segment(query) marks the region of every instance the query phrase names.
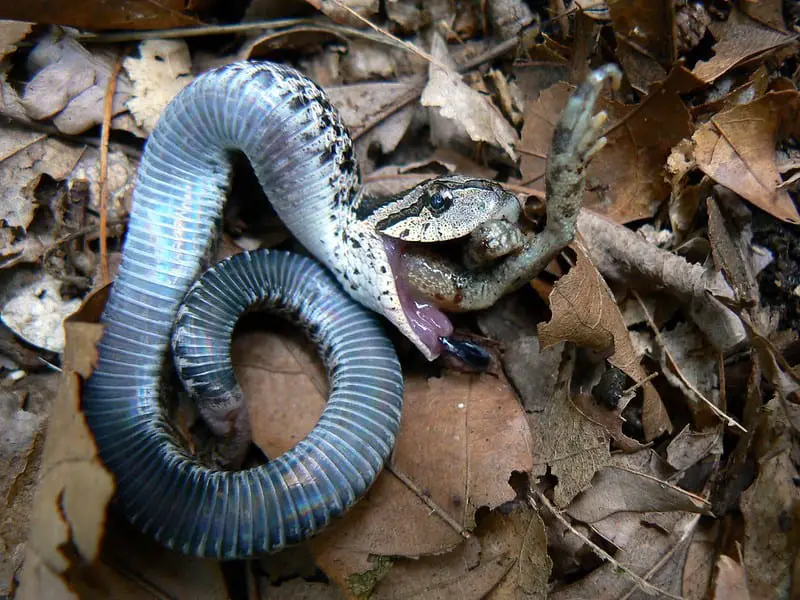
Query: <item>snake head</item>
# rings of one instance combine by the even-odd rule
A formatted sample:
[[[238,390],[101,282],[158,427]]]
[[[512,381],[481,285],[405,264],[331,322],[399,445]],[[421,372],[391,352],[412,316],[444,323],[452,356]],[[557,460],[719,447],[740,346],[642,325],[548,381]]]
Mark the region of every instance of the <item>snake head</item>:
[[[478,226],[488,220],[501,219],[517,222],[520,212],[520,203],[514,195],[506,191],[496,182],[457,175],[449,175],[423,182],[374,211],[370,218],[376,230],[385,236],[407,242],[418,242],[427,243],[447,241],[467,236]]]

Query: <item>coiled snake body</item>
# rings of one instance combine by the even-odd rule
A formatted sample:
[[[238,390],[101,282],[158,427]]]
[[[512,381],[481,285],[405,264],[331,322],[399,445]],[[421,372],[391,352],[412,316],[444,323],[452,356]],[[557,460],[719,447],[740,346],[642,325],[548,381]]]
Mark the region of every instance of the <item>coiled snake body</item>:
[[[398,243],[438,241],[464,236],[482,221],[512,214],[517,201],[494,183],[455,176],[423,183],[401,196],[377,201],[362,194],[352,143],[338,115],[317,86],[291,68],[269,63],[237,63],[199,76],[169,104],[148,141],[139,170],[121,267],[101,320],[105,326],[96,369],[83,388],[83,409],[103,460],[116,477],[118,503],[129,520],[162,543],[181,552],[217,558],[239,558],[273,551],[311,536],[355,502],[371,485],[392,450],[402,408],[402,376],[395,352],[369,309],[385,316],[431,360],[439,354],[453,327],[437,307],[414,294],[397,273]],[[332,386],[327,406],[316,428],[290,451],[260,467],[229,472],[202,465],[176,442],[161,402],[172,328],[178,319],[174,342],[183,352],[176,365],[183,379],[206,399],[199,409],[213,432],[223,437],[248,420],[230,365],[229,346],[235,316],[254,304],[276,309],[304,327],[318,346]],[[230,151],[244,152],[275,210],[292,233],[325,267],[300,256],[274,251],[239,255],[211,271],[192,287],[215,244],[231,168]],[[192,310],[178,310],[188,290]]]

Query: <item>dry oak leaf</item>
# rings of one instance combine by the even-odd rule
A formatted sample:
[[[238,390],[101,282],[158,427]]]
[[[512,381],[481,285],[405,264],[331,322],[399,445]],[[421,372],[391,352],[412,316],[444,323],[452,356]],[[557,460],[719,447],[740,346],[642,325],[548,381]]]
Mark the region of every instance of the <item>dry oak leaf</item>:
[[[664,78],[666,72],[663,65],[669,65],[674,62],[677,50],[675,19],[675,3],[671,0],[636,0],[624,2],[608,2],[608,10],[612,23],[615,37],[623,43],[618,43],[616,51],[628,79],[637,89],[646,90],[651,83]]]
[[[674,69],[665,81],[651,86],[649,94],[636,106],[626,105],[600,97],[597,103],[597,110],[606,110],[611,124],[605,135],[609,143],[592,159],[588,167],[585,206],[620,223],[652,217],[659,206],[668,196],[670,188],[663,175],[663,168],[673,146],[693,132],[690,116],[680,96],[692,83],[681,69]],[[526,105],[521,147],[521,171],[525,184],[544,193],[545,185],[544,178],[546,162],[555,125],[573,87],[560,83],[544,91],[535,102]]]
[[[479,521],[474,537],[449,553],[417,559],[396,559],[386,577],[379,582],[370,597],[375,600],[398,600],[406,598],[458,598],[462,600],[510,600],[516,598],[544,598],[548,588],[547,584],[552,565],[547,553],[547,539],[544,525],[539,515],[528,505],[516,505],[511,512],[494,510]]]
[[[146,40],[139,45],[139,58],[130,57],[124,58],[123,65],[129,74],[132,84],[131,97],[126,104],[137,124],[147,132],[151,132],[164,109],[177,93],[192,81],[191,68],[191,59],[186,41],[180,40]]]
[[[567,506],[581,491],[588,488],[597,470],[608,464],[611,457],[609,447],[610,436],[603,426],[585,417],[569,400],[569,381],[575,359],[569,358],[562,363],[558,381],[550,398],[543,411],[529,414],[528,419],[536,450],[535,463],[531,472],[532,477],[537,478],[550,474],[558,478],[558,483],[554,490],[554,504],[559,507]]]
[[[749,591],[753,598],[788,598],[791,594],[793,561],[797,560],[797,549],[800,545],[800,534],[796,521],[798,517],[797,466],[792,457],[793,448],[793,430],[778,399],[774,398],[762,409],[764,414],[763,424],[759,429],[763,437],[756,448],[759,470],[758,477],[749,488],[742,493],[740,505],[744,523],[743,563],[746,571]]]
[[[582,493],[567,507],[566,512],[571,516],[586,523],[594,523],[618,512],[663,512],[680,511],[702,513],[709,513],[709,504],[704,500],[649,474],[612,466],[608,466],[599,470],[593,479],[591,488]]]
[[[761,24],[742,13],[734,7],[726,21],[715,21],[708,27],[717,42],[713,47],[714,56],[707,61],[699,61],[693,70],[694,75],[706,83],[710,83],[737,66],[753,58],[778,49],[794,42],[797,37]]]
[[[528,472],[532,463],[532,444],[523,409],[507,383],[485,376],[459,375],[447,372],[442,378],[406,377],[402,423],[395,450],[393,469],[405,475],[463,530],[475,527],[475,513],[481,505],[493,508],[516,497],[508,481],[513,471]],[[458,531],[435,514],[423,500],[392,473],[384,471],[366,496],[343,517],[310,542],[318,564],[345,590],[352,577],[373,570],[372,556],[416,556],[448,552],[464,540]],[[293,446],[314,427],[325,405],[328,384],[313,348],[299,334],[275,323],[281,334],[249,331],[234,342],[233,358],[238,377],[248,399],[254,439],[270,457]],[[265,396],[272,401],[260,401],[258,396]]]
[[[681,512],[657,513],[620,512],[594,524],[592,530],[620,550],[613,552],[614,560],[628,568],[674,598],[682,598],[682,575],[688,566],[690,544],[700,518],[698,514]],[[641,592],[634,583],[620,573],[615,563],[607,562],[573,584],[553,592],[548,597],[552,600],[585,600],[589,598],[640,598],[651,597]]]
[[[738,106],[717,114],[693,135],[694,156],[699,168],[710,177],[722,185],[732,190],[756,206],[782,220],[795,224],[800,224],[800,216],[788,191],[780,187],[782,182],[776,162],[776,144],[786,135],[800,133],[800,91],[790,90],[769,93],[748,104]]]
[[[113,72],[117,56],[108,50],[95,50],[91,52],[70,36],[55,30],[41,39],[30,53],[29,70],[36,72],[25,88],[22,102],[29,117],[36,120],[52,118],[54,125],[64,134],[78,134],[103,122],[104,105],[109,79]],[[118,115],[125,110],[125,103],[130,96],[130,83],[126,75],[120,75],[117,79],[111,114]],[[112,121],[112,125],[116,126],[118,122]]]
[[[735,561],[730,557],[724,554],[719,556],[716,566],[716,577],[714,581],[713,598],[732,600],[750,600],[751,596],[748,590],[746,572],[742,565]]]
[[[95,323],[84,322],[87,308],[85,304],[83,309],[65,322],[66,340],[62,386],[50,417],[40,478],[31,514],[32,525],[18,595],[19,599],[58,598],[77,598],[71,586],[70,571],[79,566],[93,562],[98,557],[106,519],[106,508],[114,492],[113,478],[100,461],[94,441],[80,409],[80,379],[88,376],[96,360],[96,346],[103,328]]]
[[[459,124],[474,142],[485,142],[501,147],[512,160],[516,159],[514,148],[518,141],[516,131],[505,119],[497,108],[483,95],[468,86],[456,70],[448,53],[446,42],[439,34],[434,34],[431,53],[436,60],[429,65],[429,80],[422,93],[420,101],[423,106],[436,108],[442,116]]]
[[[3,15],[11,19],[46,24],[63,25],[89,30],[126,29],[165,29],[202,24],[194,15],[199,5],[206,4],[205,0],[194,1],[189,4],[183,0],[127,0],[123,2],[108,2],[104,0],[72,0],[68,2],[53,2],[49,0],[27,0],[23,2],[3,2]]]
[[[581,242],[571,244],[577,255],[577,261],[567,274],[557,281],[549,298],[552,317],[550,321],[539,326],[539,339],[542,349],[565,340],[599,352],[606,351],[612,354],[607,361],[621,370],[638,383],[648,376],[640,361],[612,292],[592,262]],[[643,385],[643,418],[646,438],[649,442],[665,431],[671,430],[671,423],[658,393],[653,385],[649,382]]]
[[[18,47],[17,43],[26,37],[32,29],[34,24],[29,22],[24,22],[4,20],[0,20],[0,59],[16,51]]]

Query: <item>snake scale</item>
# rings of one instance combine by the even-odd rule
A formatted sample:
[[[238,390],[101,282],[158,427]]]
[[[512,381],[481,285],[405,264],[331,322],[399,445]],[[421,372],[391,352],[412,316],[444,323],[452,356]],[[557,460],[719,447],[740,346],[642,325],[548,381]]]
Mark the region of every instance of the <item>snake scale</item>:
[[[399,271],[403,245],[462,238],[488,219],[513,219],[519,209],[517,201],[496,183],[454,175],[425,182],[397,197],[371,198],[362,191],[351,139],[337,113],[318,86],[292,68],[267,62],[231,64],[199,76],[168,105],[147,143],[138,172],[122,263],[101,319],[104,326],[96,368],[84,386],[82,407],[104,463],[116,477],[116,501],[126,518],[164,545],[184,553],[227,560],[272,552],[313,535],[355,503],[372,484],[392,450],[401,417],[403,382],[397,357],[374,313],[382,314],[430,360],[451,347],[452,325],[438,307],[407,284]],[[247,410],[231,368],[229,352],[233,327],[240,313],[254,307],[273,310],[301,326],[317,346],[331,384],[327,406],[318,424],[303,441],[282,455],[254,468],[231,471],[203,464],[175,440],[163,403],[172,343],[178,374],[198,398],[200,413],[213,433],[223,437],[242,427],[249,433]],[[290,253],[269,250],[236,255],[201,274],[216,242],[230,177],[232,152],[244,152],[277,214],[296,238],[319,262]],[[581,155],[573,160],[581,169],[597,141],[597,128],[590,118],[579,133]],[[582,115],[591,112],[604,72],[583,91]],[[241,460],[244,447],[232,444],[232,463]]]

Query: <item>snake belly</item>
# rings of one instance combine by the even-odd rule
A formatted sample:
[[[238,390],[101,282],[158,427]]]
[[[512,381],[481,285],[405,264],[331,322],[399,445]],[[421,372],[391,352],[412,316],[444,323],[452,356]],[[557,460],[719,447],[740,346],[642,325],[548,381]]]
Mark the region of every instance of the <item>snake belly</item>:
[[[166,109],[149,139],[140,165],[121,266],[101,319],[104,327],[96,369],[84,385],[82,408],[103,461],[116,478],[117,503],[130,522],[163,544],[184,553],[220,559],[235,559],[271,552],[308,538],[350,507],[372,484],[394,445],[402,403],[402,376],[395,352],[372,313],[354,301],[341,289],[344,251],[351,214],[349,207],[359,186],[350,138],[319,88],[291,68],[267,63],[237,63],[199,76]],[[275,210],[290,230],[336,277],[310,259],[278,252],[239,255],[208,275],[192,291],[203,305],[203,294],[219,287],[230,302],[208,301],[206,315],[200,309],[183,316],[205,326],[254,304],[276,308],[303,326],[318,346],[332,386],[328,403],[318,425],[294,448],[264,465],[242,471],[221,471],[203,465],[178,444],[163,407],[164,374],[168,371],[170,336],[183,298],[197,278],[215,242],[231,171],[230,151],[244,152]],[[200,363],[229,365],[229,330],[220,330],[215,338],[184,338],[182,344],[198,348]]]

